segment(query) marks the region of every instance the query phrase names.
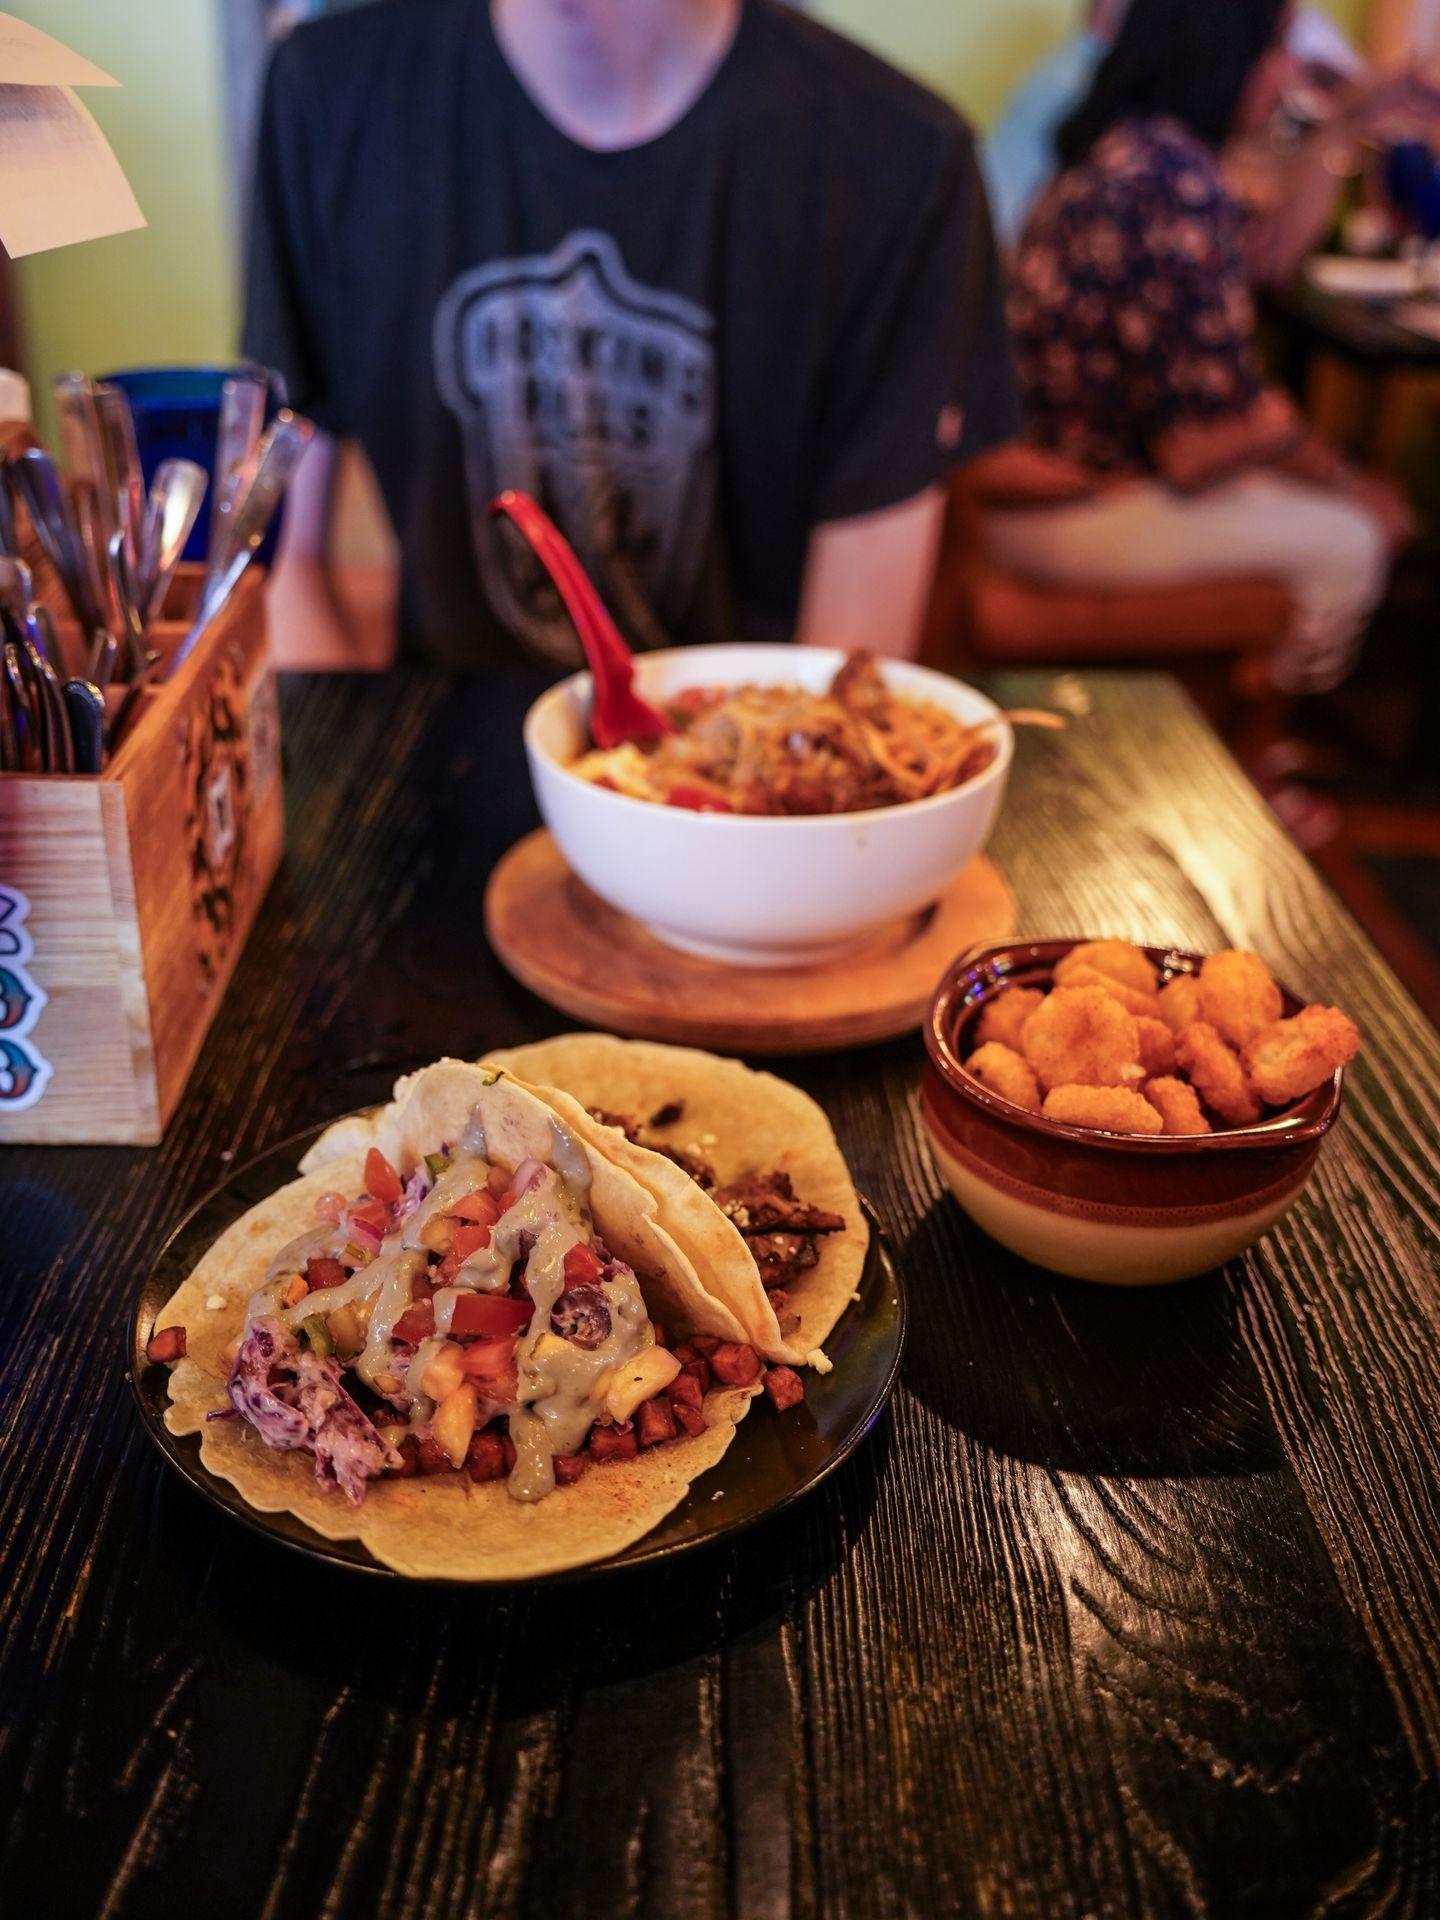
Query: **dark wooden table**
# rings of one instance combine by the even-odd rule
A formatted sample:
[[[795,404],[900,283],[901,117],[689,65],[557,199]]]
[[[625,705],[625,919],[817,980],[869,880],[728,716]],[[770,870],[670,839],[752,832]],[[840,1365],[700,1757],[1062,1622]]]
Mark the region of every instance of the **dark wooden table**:
[[[1262,311],[1282,321],[1306,349],[1334,352],[1369,373],[1440,371],[1440,340],[1412,331],[1394,318],[1394,307],[1409,303],[1369,300],[1329,291],[1301,277],[1262,296]]]
[[[490,864],[533,818],[516,732],[529,683],[302,682],[285,690],[291,849],[177,1120],[157,1150],[6,1150],[0,1162],[3,1444],[0,1448],[0,1912],[218,1920],[629,1915],[665,1920],[807,1916],[1433,1916],[1440,1911],[1440,1318],[1437,1040],[1168,681],[1094,679],[1095,710],[1064,737],[1026,735],[995,845],[1031,929],[1258,947],[1289,980],[1357,1015],[1367,1049],[1309,1199],[1245,1264],[1183,1287],[1133,1295],[1048,1279],[995,1248],[942,1195],[916,1131],[918,1041],[795,1066],[829,1110],[909,1276],[914,1332],[897,1401],[860,1453],[794,1516],[669,1569],[587,1587],[496,1596],[388,1586],[314,1566],[229,1524],[163,1471],[135,1426],[120,1375],[121,1323],[145,1264],[179,1216],[230,1167],[300,1127],[379,1095],[402,1066],[554,1030],[558,1019],[504,977],[484,945],[480,895]],[[1005,699],[1041,700],[1046,680],[1004,679]]]

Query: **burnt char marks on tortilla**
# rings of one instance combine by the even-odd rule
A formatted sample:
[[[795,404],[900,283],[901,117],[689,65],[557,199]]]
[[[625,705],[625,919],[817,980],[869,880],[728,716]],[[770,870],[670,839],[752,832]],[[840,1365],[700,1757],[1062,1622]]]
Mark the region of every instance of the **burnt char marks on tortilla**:
[[[805,1204],[795,1196],[789,1174],[779,1170],[767,1174],[753,1173],[714,1191],[712,1197],[740,1231],[755,1260],[766,1292],[792,1285],[804,1274],[819,1262],[818,1236],[845,1230],[845,1219],[839,1214]]]

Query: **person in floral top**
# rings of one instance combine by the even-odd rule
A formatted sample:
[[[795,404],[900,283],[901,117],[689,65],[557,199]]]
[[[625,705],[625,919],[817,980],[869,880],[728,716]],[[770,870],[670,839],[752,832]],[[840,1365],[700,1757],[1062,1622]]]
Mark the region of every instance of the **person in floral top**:
[[[1031,213],[1013,261],[1009,311],[1031,445],[1060,458],[1075,477],[1062,504],[1006,508],[989,516],[988,539],[1002,565],[1044,581],[1101,588],[1154,586],[1225,577],[1274,577],[1289,589],[1292,629],[1271,663],[1275,686],[1290,693],[1333,687],[1351,669],[1368,616],[1382,595],[1404,513],[1385,487],[1350,470],[1307,430],[1287,399],[1265,381],[1253,347],[1254,318],[1241,247],[1241,218],[1220,177],[1217,150],[1243,117],[1246,88],[1284,24],[1281,0],[1135,0],[1085,100],[1062,126],[1056,142],[1062,168]]]

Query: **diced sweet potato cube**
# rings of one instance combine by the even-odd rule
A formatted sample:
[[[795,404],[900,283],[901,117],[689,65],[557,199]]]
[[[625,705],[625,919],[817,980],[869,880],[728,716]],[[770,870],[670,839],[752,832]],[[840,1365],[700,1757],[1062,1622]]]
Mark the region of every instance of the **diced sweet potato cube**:
[[[684,1405],[698,1411],[703,1406],[703,1390],[698,1379],[688,1370],[683,1372],[665,1388],[665,1396],[675,1405]]]
[[[682,1374],[695,1379],[699,1385],[702,1397],[709,1391],[711,1380],[711,1372],[709,1364],[703,1357],[697,1357],[682,1368]]]
[[[453,1470],[450,1458],[438,1441],[430,1435],[419,1440],[418,1463],[420,1473],[424,1475],[432,1475]]]
[[[492,1430],[483,1430],[472,1436],[467,1453],[467,1466],[471,1479],[478,1484],[503,1478],[507,1472],[502,1435]]]
[[[804,1386],[799,1374],[787,1366],[777,1366],[766,1370],[764,1377],[764,1390],[778,1411],[783,1411],[804,1400]]]
[[[185,1356],[187,1337],[185,1326],[176,1325],[168,1327],[153,1335],[147,1344],[146,1359],[153,1364],[163,1364],[173,1362]]]
[[[557,1456],[554,1461],[554,1472],[557,1485],[571,1485],[587,1471],[591,1463],[589,1456],[582,1452],[571,1456]]]
[[[717,1381],[728,1386],[745,1386],[753,1383],[760,1377],[761,1363],[754,1349],[747,1344],[726,1342],[718,1344],[709,1356],[711,1369]]]
[[[676,1420],[689,1436],[694,1437],[705,1431],[707,1424],[703,1413],[678,1402],[673,1409]]]
[[[633,1423],[627,1422],[622,1426],[608,1426],[597,1424],[592,1429],[588,1441],[589,1452],[596,1461],[603,1462],[619,1459],[631,1459],[637,1456],[639,1444]]]
[[[709,1357],[722,1343],[717,1337],[697,1334],[692,1337],[691,1344],[699,1354]]]
[[[636,1415],[636,1424],[639,1448],[643,1449],[675,1438],[677,1431],[674,1413],[669,1403],[661,1396],[642,1403]]]

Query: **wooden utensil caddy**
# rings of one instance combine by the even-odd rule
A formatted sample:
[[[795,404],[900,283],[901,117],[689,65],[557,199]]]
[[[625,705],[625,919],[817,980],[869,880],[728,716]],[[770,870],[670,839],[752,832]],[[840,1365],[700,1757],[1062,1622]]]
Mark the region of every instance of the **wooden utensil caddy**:
[[[153,1144],[162,1138],[279,859],[284,838],[278,712],[267,642],[262,578],[254,569],[173,677],[147,689],[113,758],[100,778],[0,774],[0,1142]],[[182,567],[147,641],[172,658],[186,639],[202,569]]]

